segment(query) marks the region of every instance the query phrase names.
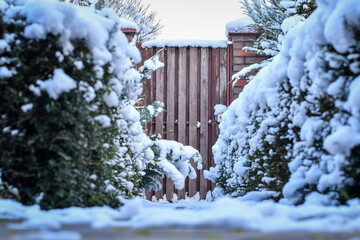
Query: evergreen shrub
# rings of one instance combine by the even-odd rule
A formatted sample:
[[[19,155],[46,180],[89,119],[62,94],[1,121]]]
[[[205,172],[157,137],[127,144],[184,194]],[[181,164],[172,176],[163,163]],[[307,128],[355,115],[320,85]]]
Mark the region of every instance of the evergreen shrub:
[[[132,159],[137,153],[143,135],[139,121],[139,115],[133,105],[141,89],[140,75],[132,68],[133,64],[129,58],[139,54],[129,47],[125,36],[121,33],[120,22],[91,12],[68,4],[52,1],[1,1],[0,2],[0,94],[0,164],[2,183],[1,196],[16,198],[26,205],[37,203],[44,209],[83,206],[106,205],[117,208],[121,204],[118,196],[138,195],[144,168],[142,158]],[[105,34],[97,39],[96,34]]]

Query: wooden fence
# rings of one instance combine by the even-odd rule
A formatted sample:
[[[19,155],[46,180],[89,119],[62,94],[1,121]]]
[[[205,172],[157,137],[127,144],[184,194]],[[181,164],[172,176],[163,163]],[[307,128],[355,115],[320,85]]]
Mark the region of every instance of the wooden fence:
[[[209,167],[214,165],[211,148],[214,144],[218,135],[218,124],[215,120],[214,111],[213,107],[217,104],[227,104],[227,48],[176,47],[167,47],[167,50],[160,53],[160,61],[164,62],[165,67],[154,72],[151,80],[147,81],[144,87],[145,103],[150,104],[155,100],[164,102],[166,111],[158,116],[149,126],[151,132],[165,133],[164,138],[170,140],[175,140],[186,145],[189,145],[200,151],[203,159],[203,169],[209,169]],[[197,170],[198,178],[193,180],[186,179],[185,189],[177,191],[170,179],[162,178],[163,189],[155,193],[153,192],[148,193],[146,197],[150,198],[154,195],[160,199],[165,193],[169,201],[175,192],[181,200],[187,192],[187,196],[193,196],[199,191],[201,198],[205,198],[207,192],[213,188],[211,182],[205,179],[202,171]],[[161,49],[159,48],[148,48],[146,49],[141,49],[142,55],[144,60],[148,59]]]
[[[239,80],[233,89],[229,83],[232,75],[250,64],[263,61],[264,57],[242,50],[243,46],[249,46],[263,31],[254,29],[250,31],[247,28],[238,32],[230,32],[228,38],[230,42],[226,47],[215,48],[209,47],[167,47],[166,51],[161,52],[159,58],[166,66],[154,72],[151,80],[147,81],[144,87],[145,104],[149,105],[156,101],[164,102],[166,111],[158,116],[147,128],[152,132],[165,133],[163,138],[170,140],[175,140],[186,145],[189,145],[200,151],[203,159],[203,169],[207,170],[214,165],[212,147],[215,143],[219,133],[218,124],[215,120],[214,107],[217,104],[229,105],[233,99],[237,97],[247,83],[245,79]],[[186,179],[185,188],[178,192],[170,179],[161,179],[163,187],[159,192],[147,192],[147,198],[150,199],[155,195],[158,200],[166,194],[167,199],[171,201],[175,192],[181,200],[186,195],[192,197],[198,192],[203,200],[206,196],[207,192],[213,189],[214,185],[204,178],[203,170],[197,172],[197,179],[192,180]],[[146,49],[141,48],[143,62],[157,53],[162,48],[151,47]]]

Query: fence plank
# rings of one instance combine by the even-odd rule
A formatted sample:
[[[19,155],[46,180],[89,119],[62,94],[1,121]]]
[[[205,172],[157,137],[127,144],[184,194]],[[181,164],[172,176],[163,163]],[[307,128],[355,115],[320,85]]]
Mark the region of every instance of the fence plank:
[[[154,85],[153,81],[155,74],[154,72],[151,79],[147,79],[145,80],[144,93],[145,96],[144,97],[145,105],[151,105],[154,101],[154,94],[152,90],[152,85]],[[150,49],[145,49],[145,53],[146,54],[142,55],[146,57],[143,57],[143,61],[145,61],[151,58],[154,54],[154,49],[152,48],[148,48]],[[149,133],[152,133],[153,131],[152,127],[153,127],[152,121],[147,125],[147,129]]]
[[[219,74],[220,66],[219,68],[220,62],[220,50],[218,49],[212,49],[212,78],[211,76],[212,82],[212,88],[211,90],[213,95],[211,109],[211,118],[212,122],[211,127],[211,138],[209,143],[211,147],[215,144],[218,134],[218,125],[215,120],[214,111],[214,106],[219,103],[220,99],[219,95],[220,83],[220,72]],[[215,166],[215,165],[212,152],[210,147],[210,166]],[[214,183],[211,183],[212,188],[214,188]]]
[[[226,93],[227,85],[227,49],[220,49],[220,73],[219,82],[220,80],[219,89],[219,98],[220,96],[219,103],[225,105],[226,105],[226,101],[227,97]]]
[[[209,162],[208,150],[209,146],[208,137],[208,122],[209,100],[208,82],[209,80],[209,48],[201,48],[201,71],[200,94],[200,152],[203,159],[203,169],[200,173],[200,198],[204,199],[208,190],[208,180],[204,179],[203,170],[209,170],[209,165],[208,160]]]
[[[186,115],[187,107],[186,103],[187,89],[187,49],[185,48],[181,48],[179,49],[179,53],[178,70],[179,68],[178,77],[178,116],[177,115],[178,123],[178,141],[183,144],[186,144]],[[186,190],[184,186],[184,189],[178,191],[178,198],[180,199],[184,199]]]
[[[166,78],[167,84],[167,88],[166,95],[167,93],[166,104],[166,108],[167,112],[166,117],[166,133],[167,131],[166,138],[168,140],[174,140],[174,135],[175,111],[175,48],[172,47],[167,49],[167,74]],[[168,201],[172,201],[173,196],[174,192],[174,185],[172,180],[166,177],[166,195]]]
[[[156,71],[155,86],[156,87],[155,92],[155,96],[157,101],[164,101],[164,68],[161,68]],[[164,118],[163,113],[160,113],[155,122],[155,131],[160,134],[163,133],[163,122]],[[158,199],[162,198],[164,194],[164,187],[163,188],[155,193],[155,194],[157,198]],[[163,62],[165,61],[164,57],[164,52],[159,53],[159,60]],[[159,179],[163,186],[164,186],[164,181],[165,183],[164,179]],[[158,52],[161,49],[157,49]]]
[[[192,47],[190,49],[190,58],[189,81],[189,144],[196,149],[198,149],[197,128],[198,101],[197,103],[198,96],[198,64],[197,66],[198,60],[198,48]],[[197,179],[189,180],[189,196],[191,197],[195,195],[197,191]],[[196,167],[193,163],[193,168],[194,166],[196,170]]]
[[[151,79],[146,79],[143,86],[143,92],[142,94],[143,100],[144,101],[139,104],[143,105],[148,105],[152,103],[152,98],[151,91],[152,85],[151,87],[153,76],[154,76],[153,74]],[[153,49],[142,49],[141,47],[140,52],[141,52],[142,60],[137,67],[137,69],[143,66],[144,62],[150,58],[151,58]],[[146,189],[145,188],[146,199],[151,199],[152,195],[153,195],[153,191],[149,191]],[[150,133],[152,128],[152,123],[151,122],[147,124],[147,129]]]

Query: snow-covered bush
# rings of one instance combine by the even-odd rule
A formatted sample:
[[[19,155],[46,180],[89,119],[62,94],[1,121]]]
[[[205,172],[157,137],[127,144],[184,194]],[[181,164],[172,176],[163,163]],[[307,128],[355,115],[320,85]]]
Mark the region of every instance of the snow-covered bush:
[[[283,41],[280,52],[269,65],[259,72],[224,114],[220,129],[220,136],[213,150],[217,166],[207,173],[207,177],[216,182],[217,191],[234,196],[241,196],[253,191],[261,192],[269,191],[274,198],[284,198],[295,204],[303,202],[310,193],[317,192],[325,194],[332,200],[327,203],[341,203],[351,198],[360,197],[359,187],[360,131],[360,91],[360,6],[356,0],[317,0],[318,8],[304,23],[300,23],[288,32]]]
[[[245,14],[252,19],[253,23],[251,26],[257,29],[263,29],[264,31],[257,40],[256,38],[253,47],[244,47],[243,50],[252,51],[260,55],[270,57],[260,63],[256,63],[246,67],[232,77],[234,81],[247,77],[250,73],[258,71],[262,68],[269,64],[278,53],[281,48],[283,39],[287,32],[298,23],[303,21],[313,12],[316,7],[315,0],[290,0],[286,1],[280,0],[256,0],[252,1],[246,0],[242,0],[241,3]]]
[[[0,49],[1,53],[0,64],[0,147],[1,151],[0,162],[2,181],[18,190],[18,196],[24,204],[32,204],[38,202],[42,208],[55,208],[73,206],[109,205],[116,208],[120,203],[116,196],[135,195],[139,193],[146,162],[152,160],[141,153],[146,136],[142,131],[139,114],[133,106],[142,89],[141,76],[133,67],[132,59],[137,62],[141,58],[138,50],[129,46],[126,37],[121,31],[121,20],[106,17],[108,12],[95,14],[88,9],[50,0],[8,1],[0,0]]]

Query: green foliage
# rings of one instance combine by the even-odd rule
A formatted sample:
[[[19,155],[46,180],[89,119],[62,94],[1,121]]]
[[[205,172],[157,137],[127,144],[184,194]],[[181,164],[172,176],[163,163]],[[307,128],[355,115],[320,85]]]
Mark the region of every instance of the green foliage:
[[[138,112],[139,110],[140,116],[140,121],[143,126],[147,126],[145,125],[151,122],[152,118],[156,117],[162,112],[163,112],[164,103],[159,101],[155,101],[151,104],[153,105],[143,106],[141,106],[137,107]]]
[[[71,3],[81,6],[90,6],[91,4],[92,3],[88,0],[70,0]]]
[[[140,174],[134,163],[130,161],[124,164],[111,164],[116,159],[122,159],[132,155],[130,146],[126,153],[119,154],[118,146],[126,147],[131,144],[126,138],[126,131],[115,124],[106,128],[102,127],[93,119],[100,114],[114,116],[113,123],[117,121],[116,108],[108,107],[101,96],[110,90],[106,87],[98,90],[95,98],[89,103],[84,96],[88,87],[96,88],[95,85],[100,82],[105,86],[109,86],[109,80],[115,76],[110,70],[110,65],[106,64],[101,67],[104,72],[102,79],[97,76],[94,60],[84,40],[72,40],[74,50],[68,55],[61,54],[62,48],[58,44],[59,36],[48,34],[46,38],[41,40],[29,39],[24,37],[24,26],[20,15],[18,20],[7,23],[0,21],[0,28],[1,38],[14,38],[9,43],[9,47],[2,52],[0,66],[9,69],[12,73],[11,78],[0,77],[0,161],[1,177],[3,186],[0,190],[0,197],[18,197],[23,204],[30,205],[38,202],[43,209],[62,208],[73,206],[90,206],[107,205],[113,207],[121,206],[117,196],[128,194],[136,194],[141,183]],[[55,69],[63,69],[66,74],[77,81],[78,87],[68,92],[62,93],[56,100],[48,96],[47,92],[42,91],[40,97],[32,89],[38,79],[45,80],[52,77]],[[122,179],[118,178],[121,173],[125,173],[130,167],[134,173],[126,179],[135,185],[134,192],[128,191]],[[27,110],[21,108],[27,104],[32,104],[32,108]],[[84,67],[80,69],[74,63],[81,61]]]

